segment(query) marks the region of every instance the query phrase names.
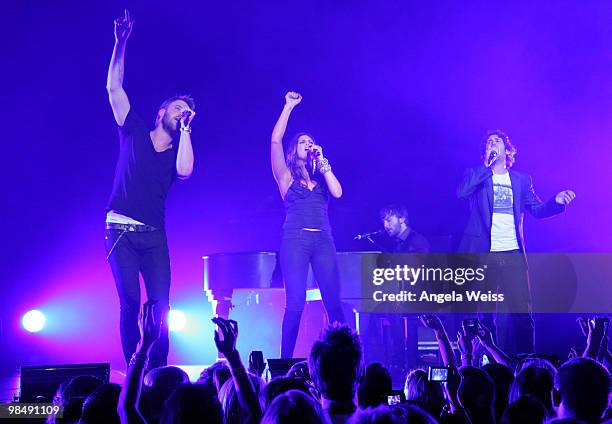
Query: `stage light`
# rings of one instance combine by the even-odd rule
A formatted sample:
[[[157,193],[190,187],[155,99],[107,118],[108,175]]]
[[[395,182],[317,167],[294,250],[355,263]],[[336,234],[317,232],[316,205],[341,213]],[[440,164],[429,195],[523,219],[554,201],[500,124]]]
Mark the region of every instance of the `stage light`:
[[[45,315],[41,311],[37,310],[29,310],[22,318],[22,325],[24,329],[30,332],[39,332],[44,328],[46,321]]]
[[[181,331],[185,328],[187,319],[184,313],[180,310],[176,309],[171,309],[168,315],[168,322],[169,330],[175,332]]]

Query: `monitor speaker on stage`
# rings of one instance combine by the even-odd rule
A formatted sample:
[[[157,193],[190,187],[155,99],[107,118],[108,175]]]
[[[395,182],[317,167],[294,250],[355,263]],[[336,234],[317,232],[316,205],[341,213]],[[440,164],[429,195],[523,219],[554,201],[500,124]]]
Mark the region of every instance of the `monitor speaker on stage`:
[[[267,359],[268,367],[271,377],[274,378],[286,375],[293,365],[300,362],[306,361],[306,358],[292,358],[288,359]]]
[[[20,397],[19,401],[22,403],[51,403],[57,390],[62,383],[70,381],[73,378],[79,376],[92,376],[98,378],[103,383],[108,383],[110,378],[110,363],[94,363],[92,364],[74,364],[60,365],[38,366],[25,366],[21,367],[20,383]]]

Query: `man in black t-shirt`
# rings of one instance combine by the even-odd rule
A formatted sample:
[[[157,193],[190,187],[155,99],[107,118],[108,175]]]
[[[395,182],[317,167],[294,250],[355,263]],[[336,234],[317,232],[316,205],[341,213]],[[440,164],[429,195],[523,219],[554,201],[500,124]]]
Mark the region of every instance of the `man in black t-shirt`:
[[[115,43],[107,80],[107,89],[114,116],[119,128],[119,156],[115,172],[112,192],[107,206],[106,223],[106,240],[107,258],[111,266],[120,300],[120,327],[123,352],[127,362],[148,361],[148,369],[167,364],[168,340],[167,314],[169,307],[170,265],[165,228],[165,201],[169,188],[176,178],[183,179],[189,178],[193,169],[193,155],[190,124],[195,115],[193,99],[189,96],[176,96],[163,102],[158,111],[154,128],[150,128],[132,109],[123,85],[125,46],[132,29],[133,22],[126,9],[124,16],[115,20]],[[139,339],[138,316],[140,309],[140,292],[139,273],[143,278],[148,299],[156,301],[155,311],[161,326],[161,335],[150,352],[137,349]]]

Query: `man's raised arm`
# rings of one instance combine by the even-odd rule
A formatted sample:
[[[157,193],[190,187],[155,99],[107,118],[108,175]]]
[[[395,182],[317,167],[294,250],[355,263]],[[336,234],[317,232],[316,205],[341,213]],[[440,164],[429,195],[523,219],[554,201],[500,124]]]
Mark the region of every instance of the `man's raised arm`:
[[[129,11],[125,10],[124,15],[114,21],[115,42],[112,56],[108,71],[107,84],[107,90],[109,95],[109,99],[113,112],[116,121],[119,126],[123,126],[127,115],[130,109],[130,104],[126,93],[123,88],[124,68],[124,59],[126,43],[131,32],[134,21],[130,19]]]

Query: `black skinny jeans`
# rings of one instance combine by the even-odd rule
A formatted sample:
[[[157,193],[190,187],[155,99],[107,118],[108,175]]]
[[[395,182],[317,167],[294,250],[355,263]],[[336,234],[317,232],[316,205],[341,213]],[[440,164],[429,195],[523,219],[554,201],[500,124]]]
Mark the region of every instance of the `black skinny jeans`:
[[[329,322],[344,322],[344,317],[340,301],[340,289],[336,250],[332,236],[328,231],[311,231],[300,229],[296,230],[284,230],[280,250],[280,261],[285,287],[285,293],[286,303],[282,326],[281,343],[281,358],[292,358],[298,334],[300,321],[306,298],[306,288],[309,265],[312,266],[314,276],[319,286],[323,303],[327,313]]]
[[[108,259],[111,267],[120,301],[120,330],[123,353],[127,364],[136,349],[140,336],[138,324],[138,319],[141,303],[139,273],[142,274],[148,299],[158,301],[157,309],[158,319],[162,319],[161,337],[155,342],[150,355],[148,369],[166,365],[169,347],[167,317],[169,306],[170,272],[170,262],[166,235],[164,231],[159,230],[144,232],[132,232],[114,229],[107,229],[105,240],[107,255],[112,247],[113,249]]]
[[[535,337],[535,331],[533,318],[531,314],[531,296],[530,283],[527,266],[522,253],[518,250],[505,252],[490,252],[487,261],[486,283],[487,289],[495,293],[504,293],[504,303],[496,305],[490,304],[481,304],[479,318],[483,324],[491,330],[499,345],[508,354],[531,353],[535,351],[534,341]]]

